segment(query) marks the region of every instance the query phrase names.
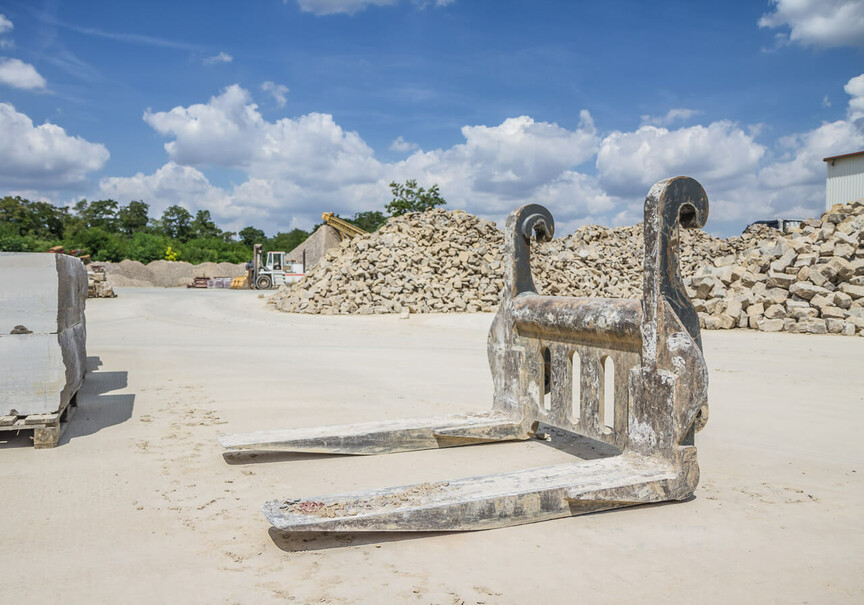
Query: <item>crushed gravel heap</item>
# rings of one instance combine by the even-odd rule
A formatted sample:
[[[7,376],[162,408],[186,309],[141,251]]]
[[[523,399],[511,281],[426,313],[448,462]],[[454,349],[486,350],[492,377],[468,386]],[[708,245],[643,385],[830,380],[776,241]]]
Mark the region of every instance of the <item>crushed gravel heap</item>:
[[[234,277],[246,275],[245,264],[221,263],[203,263],[196,265],[181,261],[156,260],[146,264],[128,259],[117,263],[98,263],[103,266],[106,274],[108,283],[113,287],[181,287],[191,283],[194,277]]]

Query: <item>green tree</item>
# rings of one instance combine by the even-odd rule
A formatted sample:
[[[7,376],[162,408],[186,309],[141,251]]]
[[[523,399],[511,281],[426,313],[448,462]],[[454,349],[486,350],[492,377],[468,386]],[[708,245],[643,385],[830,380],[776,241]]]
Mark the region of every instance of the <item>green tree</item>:
[[[192,215],[184,207],[177,205],[172,205],[163,212],[160,222],[162,231],[170,238],[185,241],[189,238],[192,232]]]
[[[68,214],[68,208],[59,208],[47,202],[39,201],[35,202],[31,202],[31,209],[35,225],[34,233],[41,237],[52,238],[62,238],[64,234],[64,229]]]
[[[165,251],[171,244],[172,240],[160,233],[152,233],[140,231],[131,236],[129,243],[128,258],[139,261],[146,264],[152,261],[164,258]]]
[[[141,201],[132,200],[128,205],[119,208],[117,212],[117,218],[120,230],[127,235],[131,235],[144,230],[147,226],[149,219],[149,205]]]
[[[387,217],[385,214],[379,211],[363,211],[355,214],[353,218],[347,220],[351,223],[370,233],[376,231],[386,223]]]
[[[239,236],[243,244],[250,247],[257,243],[263,243],[266,238],[264,231],[251,226],[247,226],[239,231]]]
[[[267,250],[275,250],[289,252],[293,250],[302,243],[309,237],[310,233],[296,228],[287,233],[282,232],[278,233],[267,242]]]
[[[74,247],[83,249],[90,253],[93,259],[99,261],[109,261],[116,262],[128,257],[129,245],[125,237],[114,232],[110,232],[100,227],[93,227],[82,231],[75,241]]]
[[[118,208],[118,203],[112,199],[89,202],[89,206],[83,199],[84,206],[80,214],[85,221],[88,228],[98,227],[107,231],[112,231],[118,229],[118,220],[117,216]]]
[[[221,231],[216,225],[212,218],[209,210],[198,210],[191,224],[192,237],[197,238],[216,238],[221,235]]]
[[[437,184],[433,185],[429,190],[419,187],[416,180],[408,179],[404,185],[394,182],[390,183],[393,199],[386,207],[387,212],[394,216],[399,216],[411,212],[424,212],[447,203],[440,195]]]
[[[6,196],[0,199],[0,222],[7,227],[6,233],[16,233],[22,236],[34,236],[38,238],[62,238],[68,212],[67,208],[59,208],[49,203],[41,201],[33,202],[17,196]]]

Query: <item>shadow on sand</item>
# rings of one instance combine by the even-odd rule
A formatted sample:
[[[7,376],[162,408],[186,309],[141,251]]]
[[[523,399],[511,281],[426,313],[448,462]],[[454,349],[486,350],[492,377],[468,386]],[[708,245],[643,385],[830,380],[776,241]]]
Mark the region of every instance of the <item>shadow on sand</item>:
[[[458,532],[365,532],[361,533],[335,532],[287,532],[271,527],[268,532],[274,544],[283,551],[288,552],[316,551],[374,544],[379,544],[436,537]]]
[[[82,386],[75,398],[77,406],[64,430],[58,446],[67,443],[73,438],[92,434],[104,428],[122,423],[131,417],[135,395],[129,394],[108,395],[107,393],[127,387],[128,372],[104,372],[97,370],[102,364],[100,357],[88,357],[86,361],[87,372]],[[33,446],[33,433],[31,429],[0,433],[0,449],[4,449]]]
[[[226,463],[230,465],[237,465],[267,463],[327,459],[334,459],[346,457],[351,457],[351,455],[306,453],[298,452],[284,452],[260,450],[250,451],[233,451],[223,452],[223,457]]]
[[[87,357],[87,373],[82,387],[77,396],[78,410],[71,420],[59,443],[60,446],[75,438],[93,434],[104,428],[120,424],[131,418],[135,398],[135,394],[107,394],[113,391],[126,388],[128,384],[128,371],[98,371],[102,363],[100,357]]]

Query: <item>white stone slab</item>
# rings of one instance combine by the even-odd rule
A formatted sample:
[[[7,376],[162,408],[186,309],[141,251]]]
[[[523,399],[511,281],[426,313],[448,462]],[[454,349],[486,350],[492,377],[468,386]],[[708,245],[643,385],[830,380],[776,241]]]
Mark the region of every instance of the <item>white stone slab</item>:
[[[87,287],[86,272],[80,260],[69,256],[44,253],[0,253],[0,415],[25,415],[51,413],[64,408],[81,386],[86,364],[86,326],[84,316]],[[30,333],[10,334],[16,326],[24,326]]]

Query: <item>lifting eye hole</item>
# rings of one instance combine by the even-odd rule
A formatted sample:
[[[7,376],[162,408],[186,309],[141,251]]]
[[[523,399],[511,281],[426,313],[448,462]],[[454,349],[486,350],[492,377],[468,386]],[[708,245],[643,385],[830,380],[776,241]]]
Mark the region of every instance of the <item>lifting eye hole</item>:
[[[680,209],[679,214],[679,223],[686,228],[694,228],[698,227],[696,216],[696,208],[691,204],[683,204]]]

